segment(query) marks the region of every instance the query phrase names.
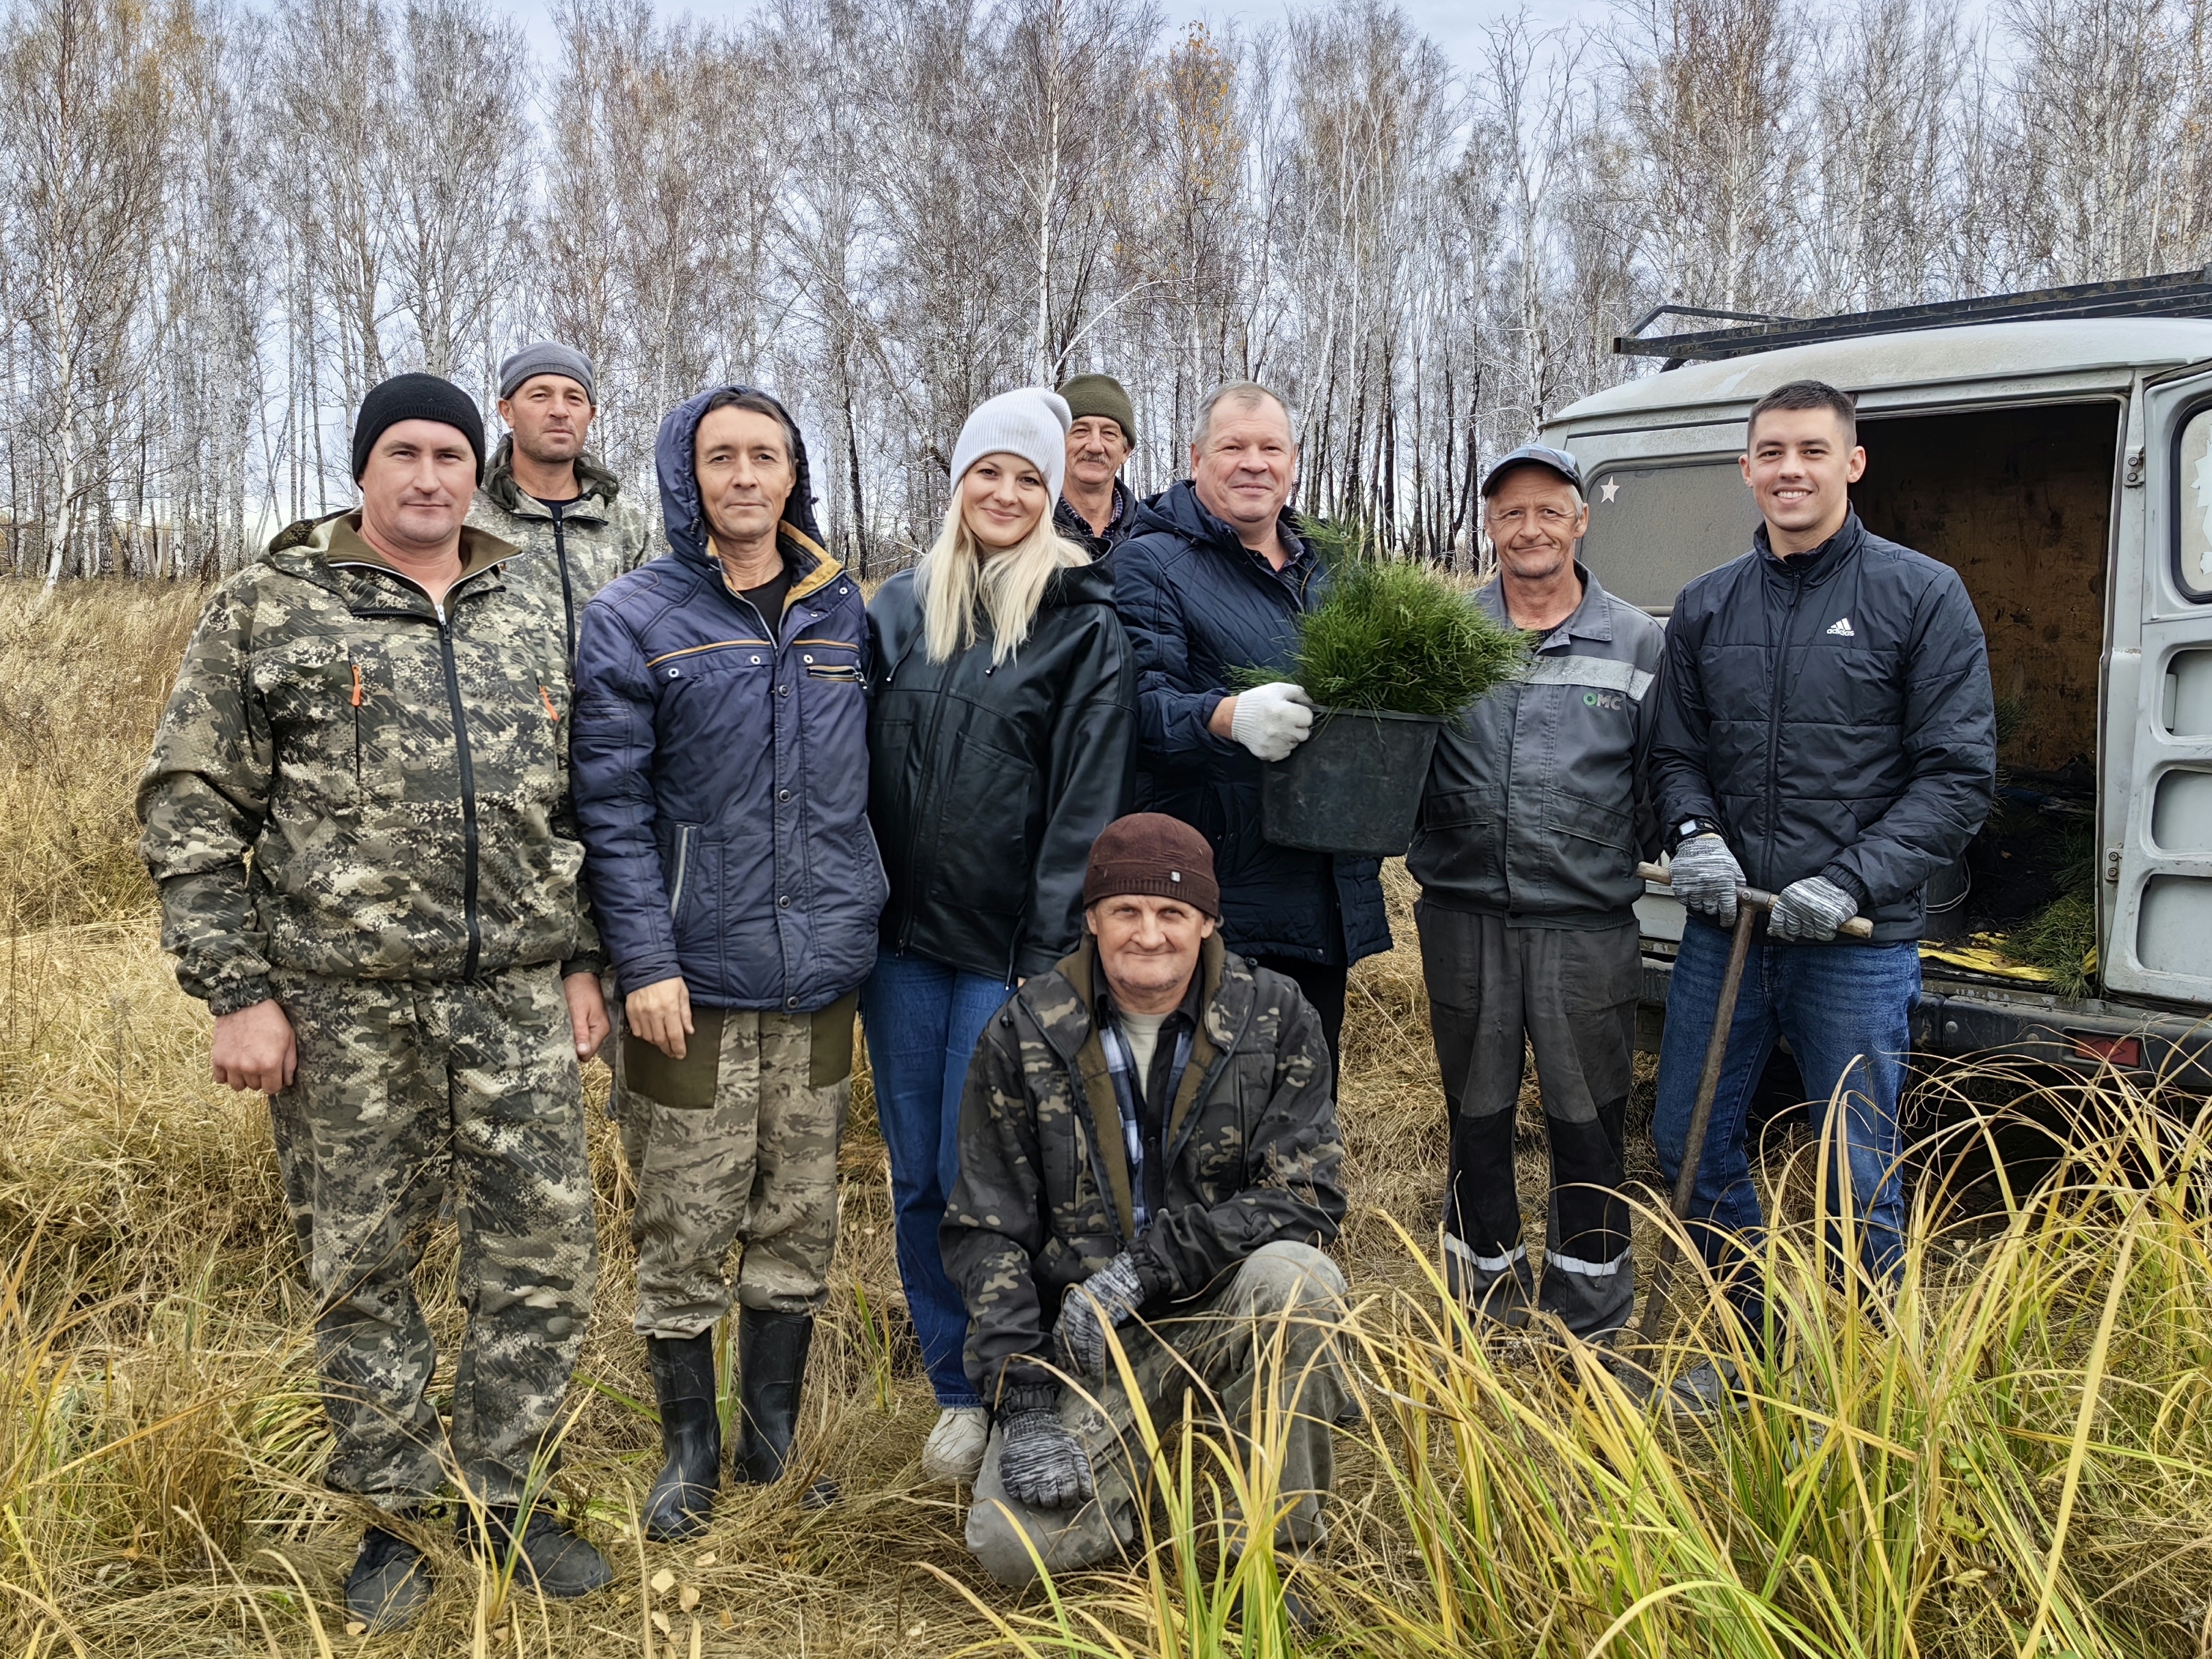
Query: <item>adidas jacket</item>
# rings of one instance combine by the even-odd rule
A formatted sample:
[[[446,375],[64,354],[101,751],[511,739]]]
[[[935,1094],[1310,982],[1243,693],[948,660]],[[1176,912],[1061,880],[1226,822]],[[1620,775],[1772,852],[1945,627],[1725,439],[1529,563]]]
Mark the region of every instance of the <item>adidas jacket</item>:
[[[1690,818],[1717,823],[1753,885],[1776,891],[1804,877],[1822,875],[1857,896],[1879,942],[1918,938],[1925,918],[1924,883],[1960,856],[1990,810],[1995,782],[1995,716],[1984,633],[1961,580],[1950,567],[1868,532],[1854,512],[1834,538],[1810,553],[1781,560],[1771,555],[1763,526],[1750,552],[1689,582],[1669,618],[1651,771],[1669,848]]]

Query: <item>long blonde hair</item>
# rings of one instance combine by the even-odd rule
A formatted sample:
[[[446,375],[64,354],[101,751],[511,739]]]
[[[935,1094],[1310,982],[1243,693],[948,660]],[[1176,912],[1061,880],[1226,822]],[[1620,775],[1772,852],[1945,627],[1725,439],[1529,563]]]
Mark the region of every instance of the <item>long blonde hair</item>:
[[[917,565],[915,577],[923,613],[925,641],[929,661],[944,663],[977,641],[976,611],[980,606],[989,623],[994,666],[1012,659],[1030,635],[1046,587],[1055,571],[1091,562],[1089,553],[1059,535],[1048,507],[1032,531],[1020,544],[987,556],[965,522],[957,484],[939,537]]]

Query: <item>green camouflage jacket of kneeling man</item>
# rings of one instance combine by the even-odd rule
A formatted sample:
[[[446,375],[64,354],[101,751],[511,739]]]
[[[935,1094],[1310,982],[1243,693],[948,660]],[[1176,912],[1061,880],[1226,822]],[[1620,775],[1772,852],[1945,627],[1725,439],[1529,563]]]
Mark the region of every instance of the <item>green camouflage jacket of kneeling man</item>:
[[[438,606],[361,539],[357,512],[295,526],[211,595],[189,643],[138,791],[142,854],[161,896],[164,947],[176,956],[180,985],[221,1016],[270,997],[271,969],[336,978],[444,981],[557,962],[567,973],[599,968],[599,945],[585,906],[568,782],[569,668],[558,594],[506,579],[513,546],[473,528],[462,532],[463,573]]]
[[[1164,1201],[1144,1232],[1132,1238],[1132,1193],[1118,1108],[1097,1027],[1096,954],[1089,941],[1050,971],[1029,980],[986,1028],[969,1072],[958,1129],[959,1170],[939,1235],[943,1261],[970,1312],[965,1359],[969,1379],[988,1402],[1005,1388],[1052,1381],[1050,1334],[1063,1294],[1127,1249],[1145,1288],[1144,1313],[1198,1294],[1263,1245],[1281,1239],[1323,1245],[1335,1237],[1346,1210],[1329,1056],[1318,1018],[1291,981],[1227,952],[1218,935],[1205,942],[1200,963],[1204,1012],[1164,1129]]]

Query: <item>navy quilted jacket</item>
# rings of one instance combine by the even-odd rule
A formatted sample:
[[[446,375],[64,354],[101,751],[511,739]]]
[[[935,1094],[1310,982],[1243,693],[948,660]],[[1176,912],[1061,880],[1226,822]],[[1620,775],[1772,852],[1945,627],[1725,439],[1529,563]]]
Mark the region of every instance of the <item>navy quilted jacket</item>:
[[[670,552],[607,585],[586,608],[580,637],[571,764],[591,901],[624,994],[681,974],[693,1002],[706,1006],[812,1012],[857,988],[872,967],[886,884],[868,821],[867,624],[860,587],[813,538],[804,452],[781,539],[792,581],[781,617],[768,618],[729,590],[707,539],[693,465],[696,428],[711,392],[689,399],[664,419],[656,450]]]
[[[1167,812],[1198,828],[1213,845],[1227,945],[1237,953],[1347,964],[1390,948],[1377,860],[1344,858],[1274,846],[1261,834],[1261,763],[1240,745],[1211,734],[1206,724],[1240,668],[1282,666],[1295,647],[1297,617],[1318,604],[1326,581],[1310,553],[1278,573],[1242,545],[1231,526],[1205,510],[1188,479],[1139,506],[1135,533],[1115,551],[1115,601],[1134,650],[1138,670],[1138,810]]]

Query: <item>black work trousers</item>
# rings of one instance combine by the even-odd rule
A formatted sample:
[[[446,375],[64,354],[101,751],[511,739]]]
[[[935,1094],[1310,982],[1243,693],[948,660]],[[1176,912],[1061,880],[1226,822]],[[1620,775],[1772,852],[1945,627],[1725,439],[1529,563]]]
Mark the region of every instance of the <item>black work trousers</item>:
[[[1331,1058],[1334,1076],[1340,1077],[1340,1035],[1346,1006],[1347,967],[1283,957],[1262,955],[1254,958],[1255,964],[1279,973],[1296,982],[1320,1018]]]
[[[1634,1287],[1625,1181],[1624,1122],[1631,1086],[1641,955],[1636,923],[1595,930],[1509,924],[1504,918],[1444,909],[1425,900],[1415,907],[1434,1036],[1452,1127],[1443,1221],[1447,1275],[1461,1297],[1485,1315],[1517,1326],[1535,1309],[1556,1316],[1575,1334],[1590,1338],[1622,1327],[1632,1314]],[[1516,1113],[1527,1047],[1534,1048],[1552,1164],[1544,1273],[1539,1293],[1522,1236],[1514,1160]]]

